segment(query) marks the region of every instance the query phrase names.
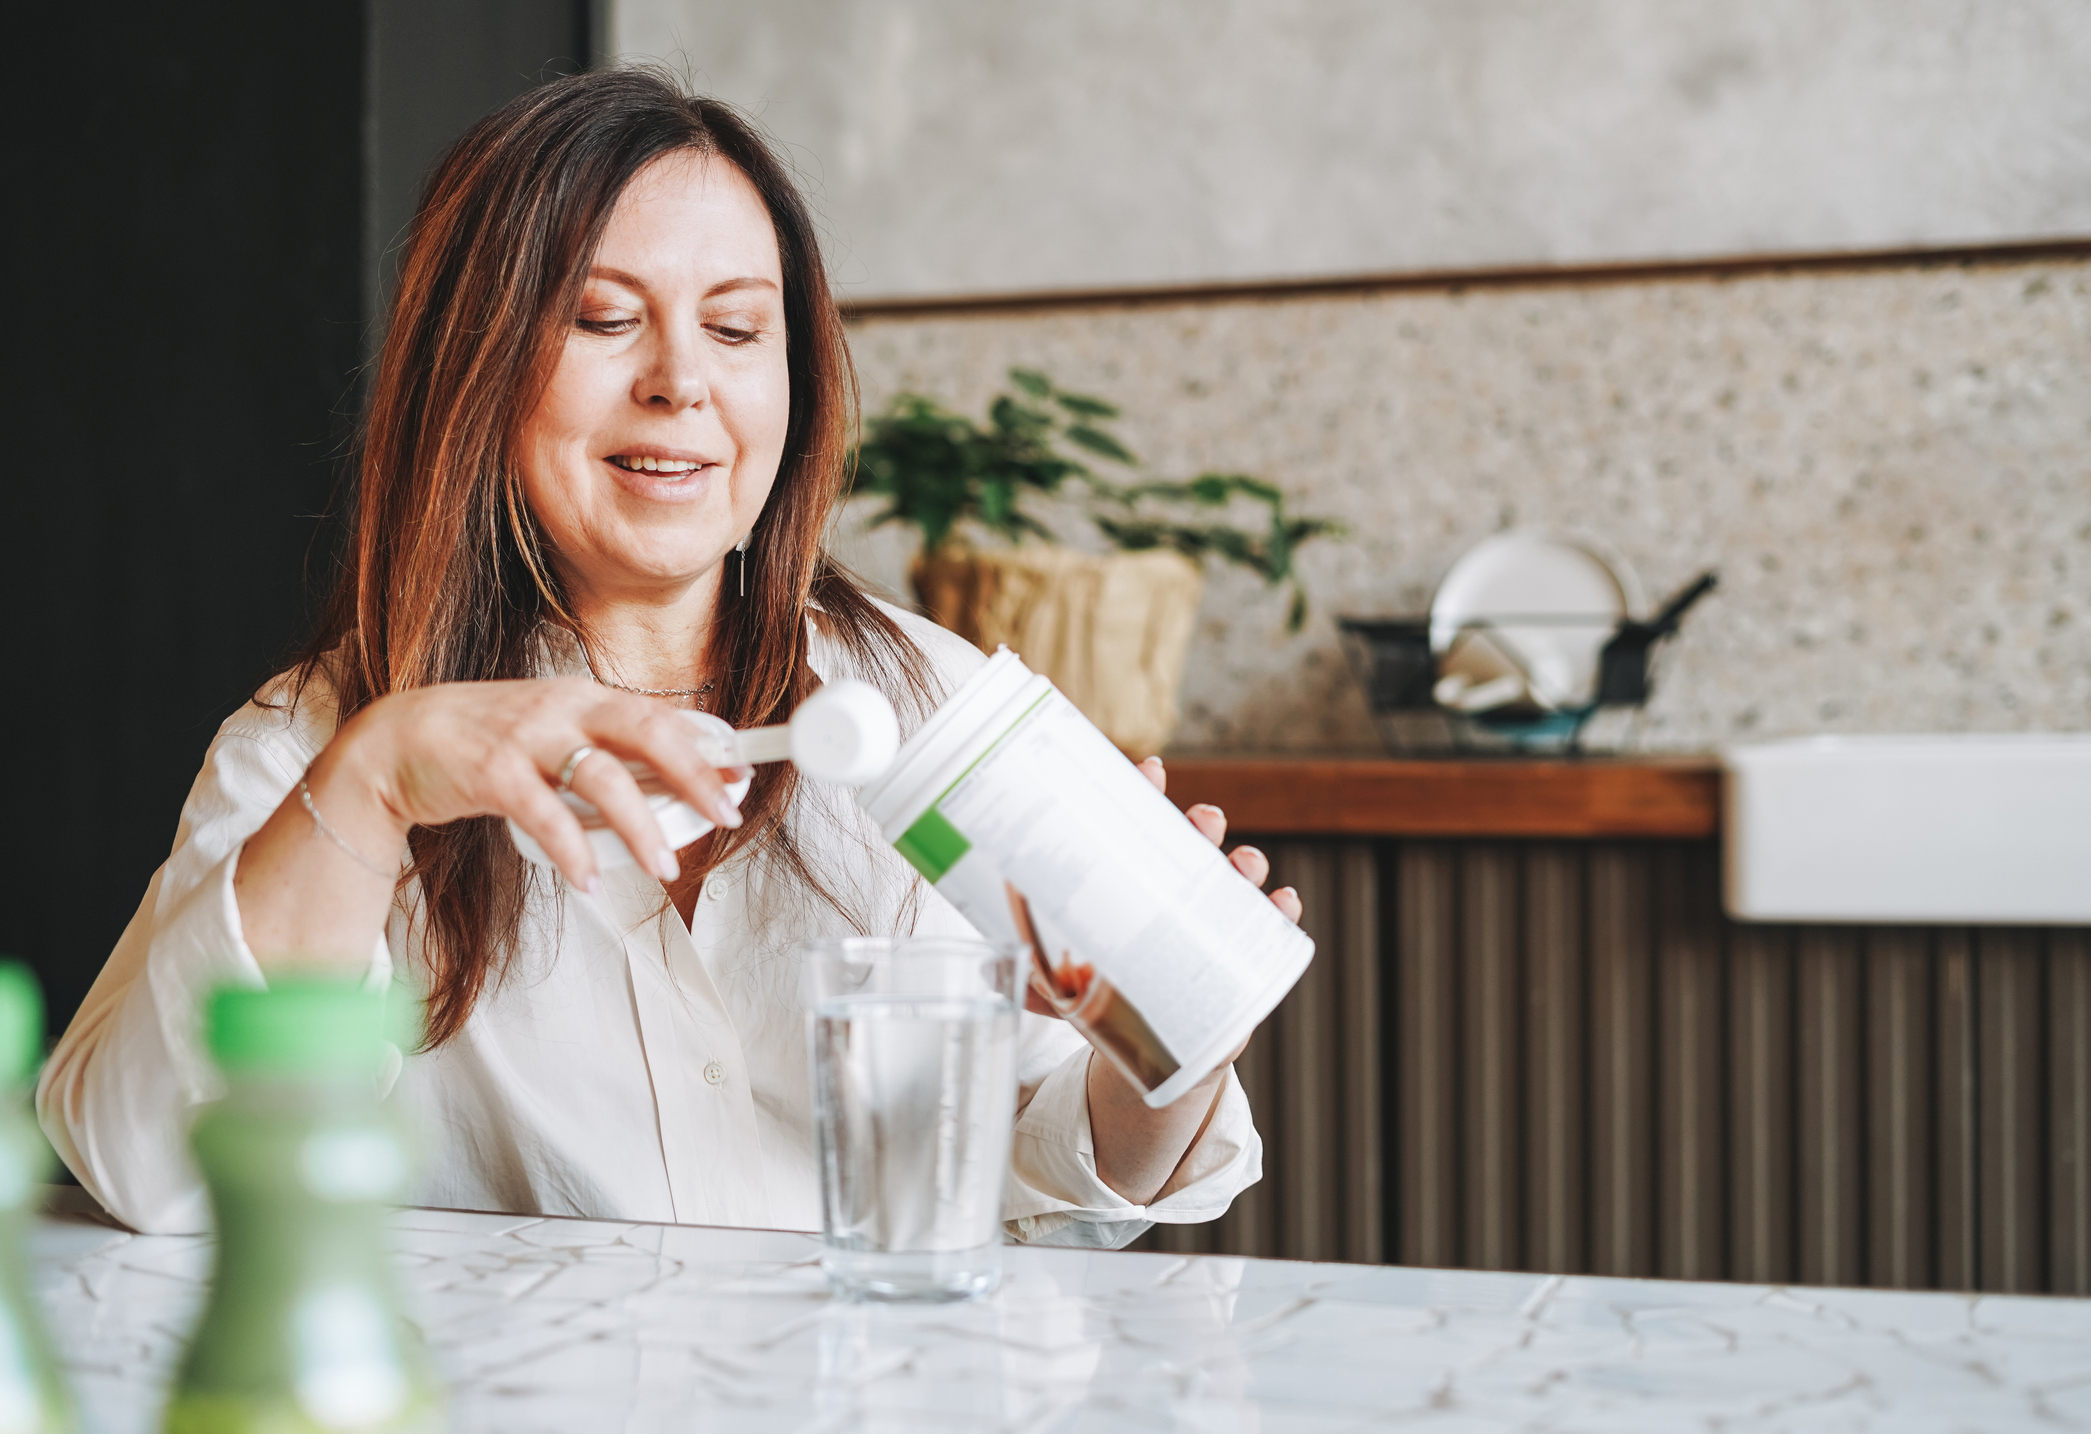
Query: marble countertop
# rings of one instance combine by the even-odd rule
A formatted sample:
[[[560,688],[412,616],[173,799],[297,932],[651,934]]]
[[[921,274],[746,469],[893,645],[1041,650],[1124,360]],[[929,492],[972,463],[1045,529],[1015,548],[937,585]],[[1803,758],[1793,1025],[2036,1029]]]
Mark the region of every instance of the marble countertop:
[[[1838,1430],[1951,1431],[2091,1428],[2091,1300],[1727,1285],[1011,1248],[1003,1290],[978,1304],[907,1309],[837,1305],[826,1297],[811,1236],[414,1210],[393,1220],[411,1300],[451,1381],[457,1431],[1033,1431],[1599,1430]],[[200,1302],[211,1253],[207,1238],[130,1236],[56,1204],[32,1233],[37,1287],[96,1434],[154,1431],[166,1383]]]

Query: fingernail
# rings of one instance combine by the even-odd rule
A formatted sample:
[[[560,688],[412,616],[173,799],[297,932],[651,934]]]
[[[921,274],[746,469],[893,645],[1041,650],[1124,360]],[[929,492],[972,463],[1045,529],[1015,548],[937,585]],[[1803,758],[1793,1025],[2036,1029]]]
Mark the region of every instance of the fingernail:
[[[1234,854],[1238,856],[1244,852],[1259,858],[1263,858],[1265,854],[1258,848],[1248,845],[1242,845],[1234,849]]]
[[[590,875],[583,885],[584,892],[591,897],[598,897],[602,894],[603,884],[599,875]]]
[[[1289,885],[1278,890],[1274,895],[1291,895],[1297,898],[1297,889]]]
[[[727,798],[722,795],[717,801],[715,807],[715,818],[719,825],[732,829],[738,828],[743,822],[738,808]]]
[[[656,873],[665,881],[674,881],[680,874],[679,864],[675,852],[664,847],[658,854],[655,863]]]

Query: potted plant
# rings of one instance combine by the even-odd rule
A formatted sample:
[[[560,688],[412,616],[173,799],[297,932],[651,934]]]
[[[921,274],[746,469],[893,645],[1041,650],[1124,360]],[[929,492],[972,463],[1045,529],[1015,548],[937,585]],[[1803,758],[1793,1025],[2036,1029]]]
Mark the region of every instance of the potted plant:
[[[1290,585],[1287,631],[1298,632],[1308,608],[1293,562],[1300,543],[1344,530],[1338,522],[1289,514],[1280,489],[1250,475],[1209,473],[1184,481],[1143,479],[1139,461],[1106,426],[1120,411],[1100,398],[1061,390],[1040,372],[1018,368],[1008,372],[1013,389],[994,398],[983,426],[918,394],[903,393],[868,421],[855,457],[856,491],[887,500],[872,525],[903,521],[919,529],[922,545],[909,576],[928,614],[986,650],[1005,643],[1053,682],[1128,754],[1141,758],[1163,747],[1178,720],[1177,693],[1202,588],[1202,561],[1215,557],[1256,571],[1269,586]],[[1080,490],[1088,518],[1113,550],[1099,557],[1068,549],[1022,504],[1026,498],[1061,495],[1071,484]],[[1229,510],[1243,504],[1261,508],[1263,521],[1248,527],[1229,521]],[[1114,481],[1092,467],[1100,461],[1124,476]]]

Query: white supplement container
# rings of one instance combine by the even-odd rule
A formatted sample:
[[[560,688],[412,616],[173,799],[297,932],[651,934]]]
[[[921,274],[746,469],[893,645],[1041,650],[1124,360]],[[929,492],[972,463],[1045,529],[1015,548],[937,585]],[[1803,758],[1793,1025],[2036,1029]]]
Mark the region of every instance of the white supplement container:
[[[859,802],[897,849],[989,939],[1025,942],[1038,958],[1031,984],[1158,1108],[1169,1104],[1217,1068],[1292,987],[1313,957],[1313,941],[1249,883],[1051,682],[1004,648],[954,694],[903,747],[889,770],[859,793]]]

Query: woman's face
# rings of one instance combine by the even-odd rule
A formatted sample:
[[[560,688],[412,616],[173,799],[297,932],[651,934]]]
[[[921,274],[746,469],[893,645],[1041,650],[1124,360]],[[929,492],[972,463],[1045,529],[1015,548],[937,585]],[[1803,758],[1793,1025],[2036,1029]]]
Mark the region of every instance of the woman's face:
[[[614,207],[551,383],[523,429],[519,455],[527,500],[576,596],[663,595],[706,576],[757,521],[778,470],[787,426],[789,397],[780,258],[774,230],[758,193],[736,166],[716,158],[680,152],[657,159],[635,176]]]

